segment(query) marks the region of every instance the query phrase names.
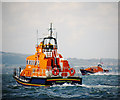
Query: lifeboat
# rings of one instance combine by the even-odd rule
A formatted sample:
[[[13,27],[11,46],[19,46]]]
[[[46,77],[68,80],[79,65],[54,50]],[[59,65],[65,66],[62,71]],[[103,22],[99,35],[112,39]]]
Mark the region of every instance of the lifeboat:
[[[93,66],[85,69],[80,69],[80,70],[83,76],[84,75],[88,75],[100,72],[109,72],[109,70],[105,69],[102,68],[102,64],[98,64],[97,66]]]
[[[39,43],[36,47],[36,53],[33,55],[27,57],[26,60],[26,65],[24,69],[23,70],[20,66],[18,69],[14,69],[13,77],[17,82],[19,84],[26,86],[49,86],[58,84],[61,85],[65,83],[76,84],[82,84],[82,78],[75,76],[76,71],[75,70],[74,68],[71,68],[67,60],[63,59],[62,55],[57,52],[58,47],[57,44],[57,39],[52,35],[53,33],[52,23],[51,22],[49,30],[50,34],[48,37],[44,37]]]

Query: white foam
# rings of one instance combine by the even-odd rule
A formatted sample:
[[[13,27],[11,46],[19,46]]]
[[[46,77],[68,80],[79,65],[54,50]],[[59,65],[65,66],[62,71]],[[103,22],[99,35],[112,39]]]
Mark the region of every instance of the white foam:
[[[112,87],[116,88],[120,88],[120,86],[116,86],[104,85],[86,85],[84,84],[80,85],[78,84],[74,85],[66,83],[62,84],[64,85],[54,85],[49,87],[60,87],[73,86],[77,86],[89,88],[114,88]]]
[[[54,85],[49,87],[61,87],[72,86],[76,86],[71,84],[65,83],[61,85]]]
[[[77,85],[80,86],[88,88],[114,88],[112,87],[120,88],[120,86],[116,86],[104,85],[87,85],[83,84],[81,85]]]
[[[120,73],[116,72],[97,72],[99,73],[89,74],[92,75],[120,75]]]

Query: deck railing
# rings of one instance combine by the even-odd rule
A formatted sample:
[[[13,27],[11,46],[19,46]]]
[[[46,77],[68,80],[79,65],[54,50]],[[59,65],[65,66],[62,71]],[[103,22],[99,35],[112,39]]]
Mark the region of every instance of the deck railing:
[[[71,69],[69,68],[63,68],[62,70],[59,68],[58,68],[55,70],[54,71],[55,74],[58,72],[56,71],[60,71],[58,73],[58,75],[54,75],[53,74],[53,69],[55,68],[50,67],[52,66],[47,66],[47,69],[35,68],[34,68],[31,70],[26,70],[23,75],[28,77],[32,77],[30,76],[35,77],[44,77],[42,76],[46,77],[50,77],[61,76],[65,77],[70,76],[69,70]],[[20,75],[24,69],[19,67],[18,69],[14,69],[14,75],[19,76],[20,76]]]

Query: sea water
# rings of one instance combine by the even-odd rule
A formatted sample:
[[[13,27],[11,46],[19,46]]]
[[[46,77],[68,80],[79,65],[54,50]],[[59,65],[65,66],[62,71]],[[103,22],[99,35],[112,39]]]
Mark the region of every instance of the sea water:
[[[82,85],[73,85],[65,83],[66,84],[60,85],[55,85],[48,87],[34,87],[28,86],[30,87],[18,85],[14,79],[13,79],[11,71],[9,69],[5,69],[10,71],[10,72],[2,74],[2,99],[21,100],[21,99],[26,100],[31,100],[51,99],[92,99],[90,100],[97,99],[108,99],[115,100],[119,99],[120,95],[120,86],[119,82],[120,80],[120,76],[117,70],[115,70],[113,69],[118,69],[117,66],[112,66],[108,68],[112,68],[113,70],[112,70],[108,73],[97,73],[92,75],[88,75],[82,76],[79,70],[79,66],[76,70],[77,70],[77,76],[83,77],[82,78]],[[5,71],[4,69],[3,73]]]

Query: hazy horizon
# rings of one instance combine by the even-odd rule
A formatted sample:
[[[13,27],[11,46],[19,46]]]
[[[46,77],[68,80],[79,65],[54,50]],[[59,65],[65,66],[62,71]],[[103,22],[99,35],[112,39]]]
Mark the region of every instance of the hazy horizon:
[[[97,60],[104,59],[119,59],[117,58],[79,58],[75,57],[77,58],[73,57],[68,57],[64,59],[69,59],[67,58],[72,59],[86,59],[84,60],[91,59],[99,59]],[[6,53],[17,54],[22,55],[26,55],[31,56],[29,55],[34,55],[35,53],[30,54],[20,53],[12,52],[8,52],[0,51],[0,53],[4,53],[2,52]]]

